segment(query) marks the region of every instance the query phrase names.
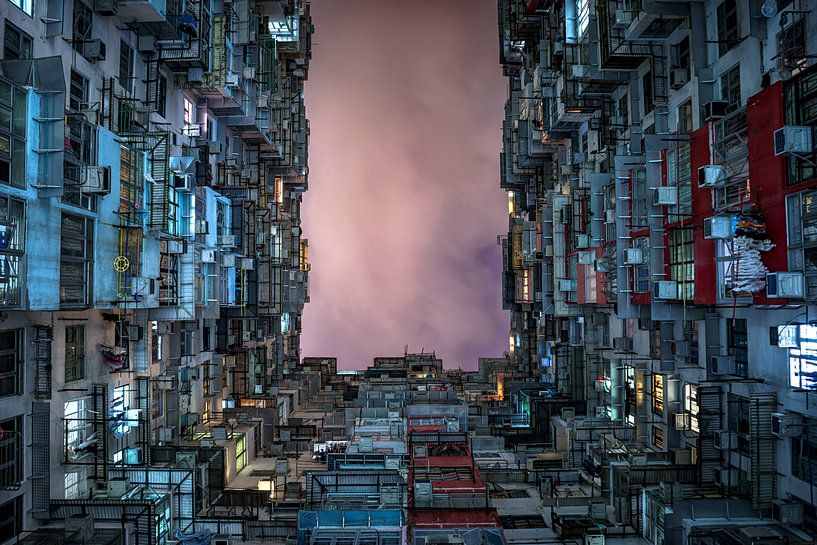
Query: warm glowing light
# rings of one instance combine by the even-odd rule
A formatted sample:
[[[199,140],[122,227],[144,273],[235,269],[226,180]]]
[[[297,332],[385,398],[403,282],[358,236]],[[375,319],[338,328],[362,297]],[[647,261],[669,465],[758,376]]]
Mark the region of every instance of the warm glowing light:
[[[515,214],[515,193],[512,191],[508,191],[508,208],[509,216],[514,216]]]
[[[275,485],[274,481],[270,480],[260,480],[257,485],[258,490],[265,491],[269,491],[269,495],[270,499],[274,499],[275,493]]]

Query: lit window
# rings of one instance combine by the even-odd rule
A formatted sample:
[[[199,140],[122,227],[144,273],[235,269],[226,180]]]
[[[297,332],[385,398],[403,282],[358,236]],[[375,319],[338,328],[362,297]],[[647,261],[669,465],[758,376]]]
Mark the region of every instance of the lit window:
[[[84,497],[87,491],[87,478],[85,468],[79,468],[81,469],[72,470],[65,473],[64,483],[65,495],[65,499],[80,499]]]
[[[12,4],[24,11],[27,15],[32,16],[33,14],[32,4],[32,0],[9,0]],[[11,533],[7,535],[12,535]]]
[[[684,411],[689,417],[689,427],[691,432],[699,433],[699,421],[698,417],[699,413],[698,390],[698,385],[696,384],[686,383],[684,389]]]
[[[654,374],[652,378],[652,412],[658,415],[663,415],[664,403],[664,376],[660,374]]]
[[[692,230],[687,228],[679,228],[670,231],[669,235],[670,257],[669,261],[670,269],[670,279],[677,282],[678,290],[678,299],[691,302],[694,298],[694,234]]]
[[[110,421],[111,419],[110,431],[116,436],[121,437],[127,435],[130,431],[131,427],[137,423],[130,421],[129,415],[129,411],[131,407],[131,393],[128,385],[122,385],[114,388],[110,411]]]
[[[656,425],[652,425],[652,443],[656,448],[660,449],[664,449],[665,444],[664,441],[664,430],[660,427]]]
[[[92,431],[91,423],[86,416],[86,398],[80,398],[65,403],[63,412],[65,429],[64,438],[64,445],[66,457],[70,462],[82,458],[86,455],[96,451],[96,439]]]
[[[186,136],[197,137],[200,135],[200,128],[196,121],[196,106],[192,101],[185,97],[183,99],[183,119],[184,123],[183,132]]]

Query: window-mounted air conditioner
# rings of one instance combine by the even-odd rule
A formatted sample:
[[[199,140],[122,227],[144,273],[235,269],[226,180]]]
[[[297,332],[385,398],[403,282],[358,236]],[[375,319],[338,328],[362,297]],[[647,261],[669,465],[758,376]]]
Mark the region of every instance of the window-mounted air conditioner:
[[[657,281],[654,285],[654,298],[662,300],[678,299],[678,287],[676,281]]]
[[[579,264],[586,265],[592,265],[595,259],[595,252],[590,250],[586,251],[582,251],[578,252],[577,259]]]
[[[736,360],[734,356],[724,355],[715,355],[710,358],[709,373],[717,375],[732,375],[736,374]]]
[[[797,501],[774,500],[772,507],[772,517],[781,524],[792,525],[801,525],[803,522],[803,504]]]
[[[714,216],[704,219],[703,224],[703,233],[704,239],[712,240],[719,239],[727,239],[731,237],[733,233],[732,225],[734,219],[730,216],[721,216]]]
[[[612,340],[614,350],[621,352],[629,352],[633,351],[633,341],[632,337],[614,337]]]
[[[672,89],[677,90],[682,88],[685,84],[689,82],[690,78],[690,73],[689,68],[672,68],[670,71],[670,85]]]
[[[238,265],[240,270],[254,270],[255,262],[254,258],[244,257],[239,259]]]
[[[237,73],[228,73],[225,80],[225,85],[228,87],[239,87],[239,77]]]
[[[226,253],[222,255],[222,266],[226,268],[234,268],[236,265],[236,255],[232,253]]]
[[[242,334],[242,340],[245,342],[249,342],[252,338],[252,336],[251,331],[243,331]]]
[[[166,254],[182,254],[186,252],[186,241],[171,240],[166,243],[167,252],[166,250]]]
[[[106,44],[100,39],[93,39],[82,44],[82,55],[87,59],[91,61],[101,61],[106,59]]]
[[[246,79],[251,80],[255,80],[256,78],[256,67],[245,67],[243,70],[243,77]]]
[[[576,280],[568,279],[558,279],[558,285],[559,291],[568,292],[574,292],[577,288],[577,284]]]
[[[189,68],[188,70],[187,77],[188,83],[195,84],[200,84],[204,82],[204,70],[201,68]]]
[[[616,222],[616,211],[612,209],[608,209],[606,210],[605,211],[605,223],[612,224]]]
[[[589,248],[590,246],[590,234],[576,234],[576,247],[580,249]]]
[[[690,429],[690,425],[691,415],[686,413],[680,413],[675,415],[675,422],[674,420],[675,429],[681,431]]]
[[[108,194],[110,190],[111,170],[111,166],[82,166],[80,172],[81,177],[80,184],[81,192],[85,194]]]
[[[721,450],[730,450],[738,448],[737,435],[735,432],[731,432],[724,430],[713,430],[713,436],[715,447]]]
[[[221,141],[207,141],[208,151],[209,154],[218,154],[222,153],[223,149],[223,145]]]
[[[664,186],[654,188],[653,197],[653,206],[673,206],[678,204],[678,187]]]
[[[220,235],[218,238],[218,242],[219,246],[228,247],[236,247],[236,235]]]
[[[110,478],[107,482],[107,494],[109,498],[120,498],[128,492],[130,488],[130,480],[125,477],[121,478]]]
[[[624,251],[624,265],[638,265],[644,263],[644,253],[642,249],[638,248],[625,248]]]
[[[722,468],[715,471],[714,480],[715,485],[721,488],[736,488],[739,483],[739,477],[738,470],[734,468],[726,469]]]
[[[174,189],[181,192],[188,192],[192,191],[193,187],[193,177],[188,175],[173,174],[172,178],[173,184]]]
[[[803,433],[803,421],[801,416],[797,414],[787,413],[771,413],[771,433],[775,436],[780,438],[789,437],[800,437]]]
[[[774,139],[775,155],[778,156],[788,154],[811,154],[814,150],[812,138],[812,128],[805,126],[788,126],[788,125],[774,131]]]
[[[623,29],[627,28],[632,22],[632,14],[630,11],[622,9],[618,9],[614,11],[613,24],[614,28]]]
[[[799,299],[805,297],[805,287],[804,274],[797,272],[776,272],[766,274],[766,296],[769,298],[788,298]]]
[[[216,263],[216,258],[217,254],[215,250],[211,249],[202,249],[201,254],[201,263]]]
[[[724,165],[705,165],[698,168],[698,188],[709,188],[722,187],[726,179],[726,171]]]
[[[725,117],[728,113],[729,103],[725,101],[711,101],[704,104],[704,121],[707,122]]]

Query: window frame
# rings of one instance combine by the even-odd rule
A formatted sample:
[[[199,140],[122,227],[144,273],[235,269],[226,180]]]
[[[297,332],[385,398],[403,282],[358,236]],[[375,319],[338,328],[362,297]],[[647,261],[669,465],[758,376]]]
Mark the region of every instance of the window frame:
[[[10,241],[4,243],[8,247],[0,249],[0,307],[19,307],[22,303],[22,289],[21,282],[25,277],[21,270],[25,253],[26,223],[26,201],[2,194],[0,194],[0,211],[5,207],[5,214],[0,212],[0,226],[4,226],[12,232]]]
[[[694,301],[695,285],[694,233],[689,227],[679,227],[669,231],[668,241],[669,251],[669,264],[670,274],[669,278],[677,283],[677,300]]]
[[[18,396],[24,394],[25,352],[25,334],[23,328],[19,328],[0,331],[0,338],[8,335],[12,335],[13,348],[2,349],[2,344],[0,344],[0,359],[9,356],[13,356],[12,369],[4,371],[2,365],[4,365],[0,360],[0,385],[7,381],[12,387],[7,393],[3,393],[4,391],[2,386],[0,386],[0,398]]]
[[[65,355],[64,378],[66,383],[82,380],[86,379],[86,347],[85,324],[74,324],[65,327]],[[69,375],[69,362],[70,361],[70,371]]]
[[[719,93],[722,101],[729,102],[728,111],[736,111],[741,105],[742,99],[740,63],[737,63],[726,70],[722,72],[719,78]]]
[[[31,59],[33,55],[33,37],[15,25],[7,19],[4,25],[3,50],[3,60],[26,59]],[[9,35],[10,31],[17,34],[16,44],[9,44]],[[12,53],[11,57],[8,52]]]
[[[716,8],[717,41],[719,57],[722,57],[739,43],[740,39],[740,22],[737,3],[737,0],[725,0]]]
[[[17,536],[23,532],[23,500],[24,494],[20,494],[1,504],[0,505],[0,535]],[[11,507],[10,511],[7,515],[6,510]],[[10,528],[10,531],[6,532],[5,530]]]
[[[61,219],[60,258],[60,303],[62,307],[77,307],[84,308],[92,305],[93,293],[94,241],[95,228],[94,219],[90,217],[63,212]],[[74,275],[65,273],[65,267],[74,268],[82,265],[83,271],[83,280],[82,284],[83,296],[81,301],[76,298],[68,298],[65,291],[73,286],[65,286],[66,280],[74,279]],[[66,236],[66,225],[67,221],[79,221],[82,225],[81,238]],[[66,255],[66,241],[82,248],[81,255]]]
[[[9,0],[10,3],[22,11],[28,16],[33,17],[33,0]]]
[[[25,457],[23,440],[24,424],[22,415],[17,415],[0,421],[0,427],[5,431],[0,441],[0,476],[0,487],[5,488],[18,486],[23,482]]]
[[[84,54],[85,48],[85,44],[89,42],[92,38],[93,30],[93,8],[88,6],[83,0],[74,0],[72,11],[72,48],[81,54]],[[87,28],[80,29],[79,24],[87,21]]]
[[[135,81],[135,50],[124,39],[120,39],[120,46],[118,72],[119,85],[129,93],[133,93]]]
[[[0,170],[2,177],[0,184],[26,190],[26,135],[28,122],[27,107],[27,91],[3,78],[0,78],[0,113],[5,116],[6,123],[0,122]],[[0,119],[4,119],[1,115]]]
[[[748,377],[748,365],[749,361],[748,354],[748,320],[736,318],[734,319],[727,319],[727,337],[728,355],[735,357],[736,365],[736,376]]]
[[[651,380],[651,407],[652,413],[659,416],[663,416],[664,412],[665,404],[666,378],[661,373],[653,373]]]

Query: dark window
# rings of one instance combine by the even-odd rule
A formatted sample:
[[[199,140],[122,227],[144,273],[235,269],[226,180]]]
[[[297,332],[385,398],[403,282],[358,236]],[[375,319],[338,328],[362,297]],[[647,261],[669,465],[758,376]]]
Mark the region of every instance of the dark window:
[[[16,59],[28,59],[32,57],[32,38],[27,34],[8,21],[5,24],[4,39],[3,58],[7,60]]]
[[[71,74],[69,100],[69,108],[75,111],[79,111],[87,107],[89,100],[89,80],[84,76],[75,70],[71,69]]]
[[[67,214],[63,214],[62,219],[60,275],[60,301],[63,305],[74,306],[90,306],[92,292],[93,244],[93,220],[89,218]]]
[[[810,481],[817,472],[817,421],[807,419],[804,427],[805,431],[802,438],[792,438],[792,475],[804,481]]]
[[[728,402],[728,432],[736,433],[737,437],[737,444],[729,443],[732,449],[737,448],[737,451],[745,455],[750,455],[750,403],[748,399],[730,393],[727,398]]]
[[[719,55],[721,56],[733,48],[739,42],[739,26],[736,0],[724,0],[717,9],[717,18],[718,40]]]
[[[120,47],[119,70],[119,82],[122,87],[129,91],[133,91],[134,71],[134,50],[124,40],[120,40]]]
[[[74,0],[73,15],[73,48],[77,51],[81,53],[85,50],[85,44],[91,40],[93,17],[93,10],[80,0]]]
[[[654,93],[652,71],[647,71],[642,78],[642,91],[643,95],[644,115],[654,110]]]
[[[84,325],[76,325],[65,327],[65,382],[71,382],[85,378],[85,344]]]
[[[0,331],[0,397],[14,396],[22,394],[24,366],[23,329]]]
[[[737,64],[722,74],[720,80],[720,91],[721,99],[729,103],[730,110],[734,110],[740,107],[741,101],[740,70],[740,65]]]
[[[0,80],[0,183],[23,189],[26,187],[25,178],[26,149],[25,142],[27,124],[26,97],[26,92],[6,81]]]
[[[166,114],[167,90],[167,79],[163,76],[160,75],[158,79],[157,88],[157,111],[163,118]]]
[[[748,345],[747,320],[743,319],[731,319],[727,321],[728,341],[728,354],[735,357],[736,363],[736,375],[745,377],[748,377]]]
[[[23,479],[23,420],[22,416],[0,421],[0,428],[3,432],[0,436],[0,489],[19,486]],[[0,535],[10,536],[14,534],[1,534],[4,520],[0,520]],[[0,506],[0,512],[4,509]]]
[[[687,134],[692,132],[693,128],[693,118],[692,101],[689,99],[678,107],[678,132],[682,134]]]
[[[18,536],[23,530],[22,524],[23,504],[23,495],[19,495],[13,499],[0,505],[0,536]]]

